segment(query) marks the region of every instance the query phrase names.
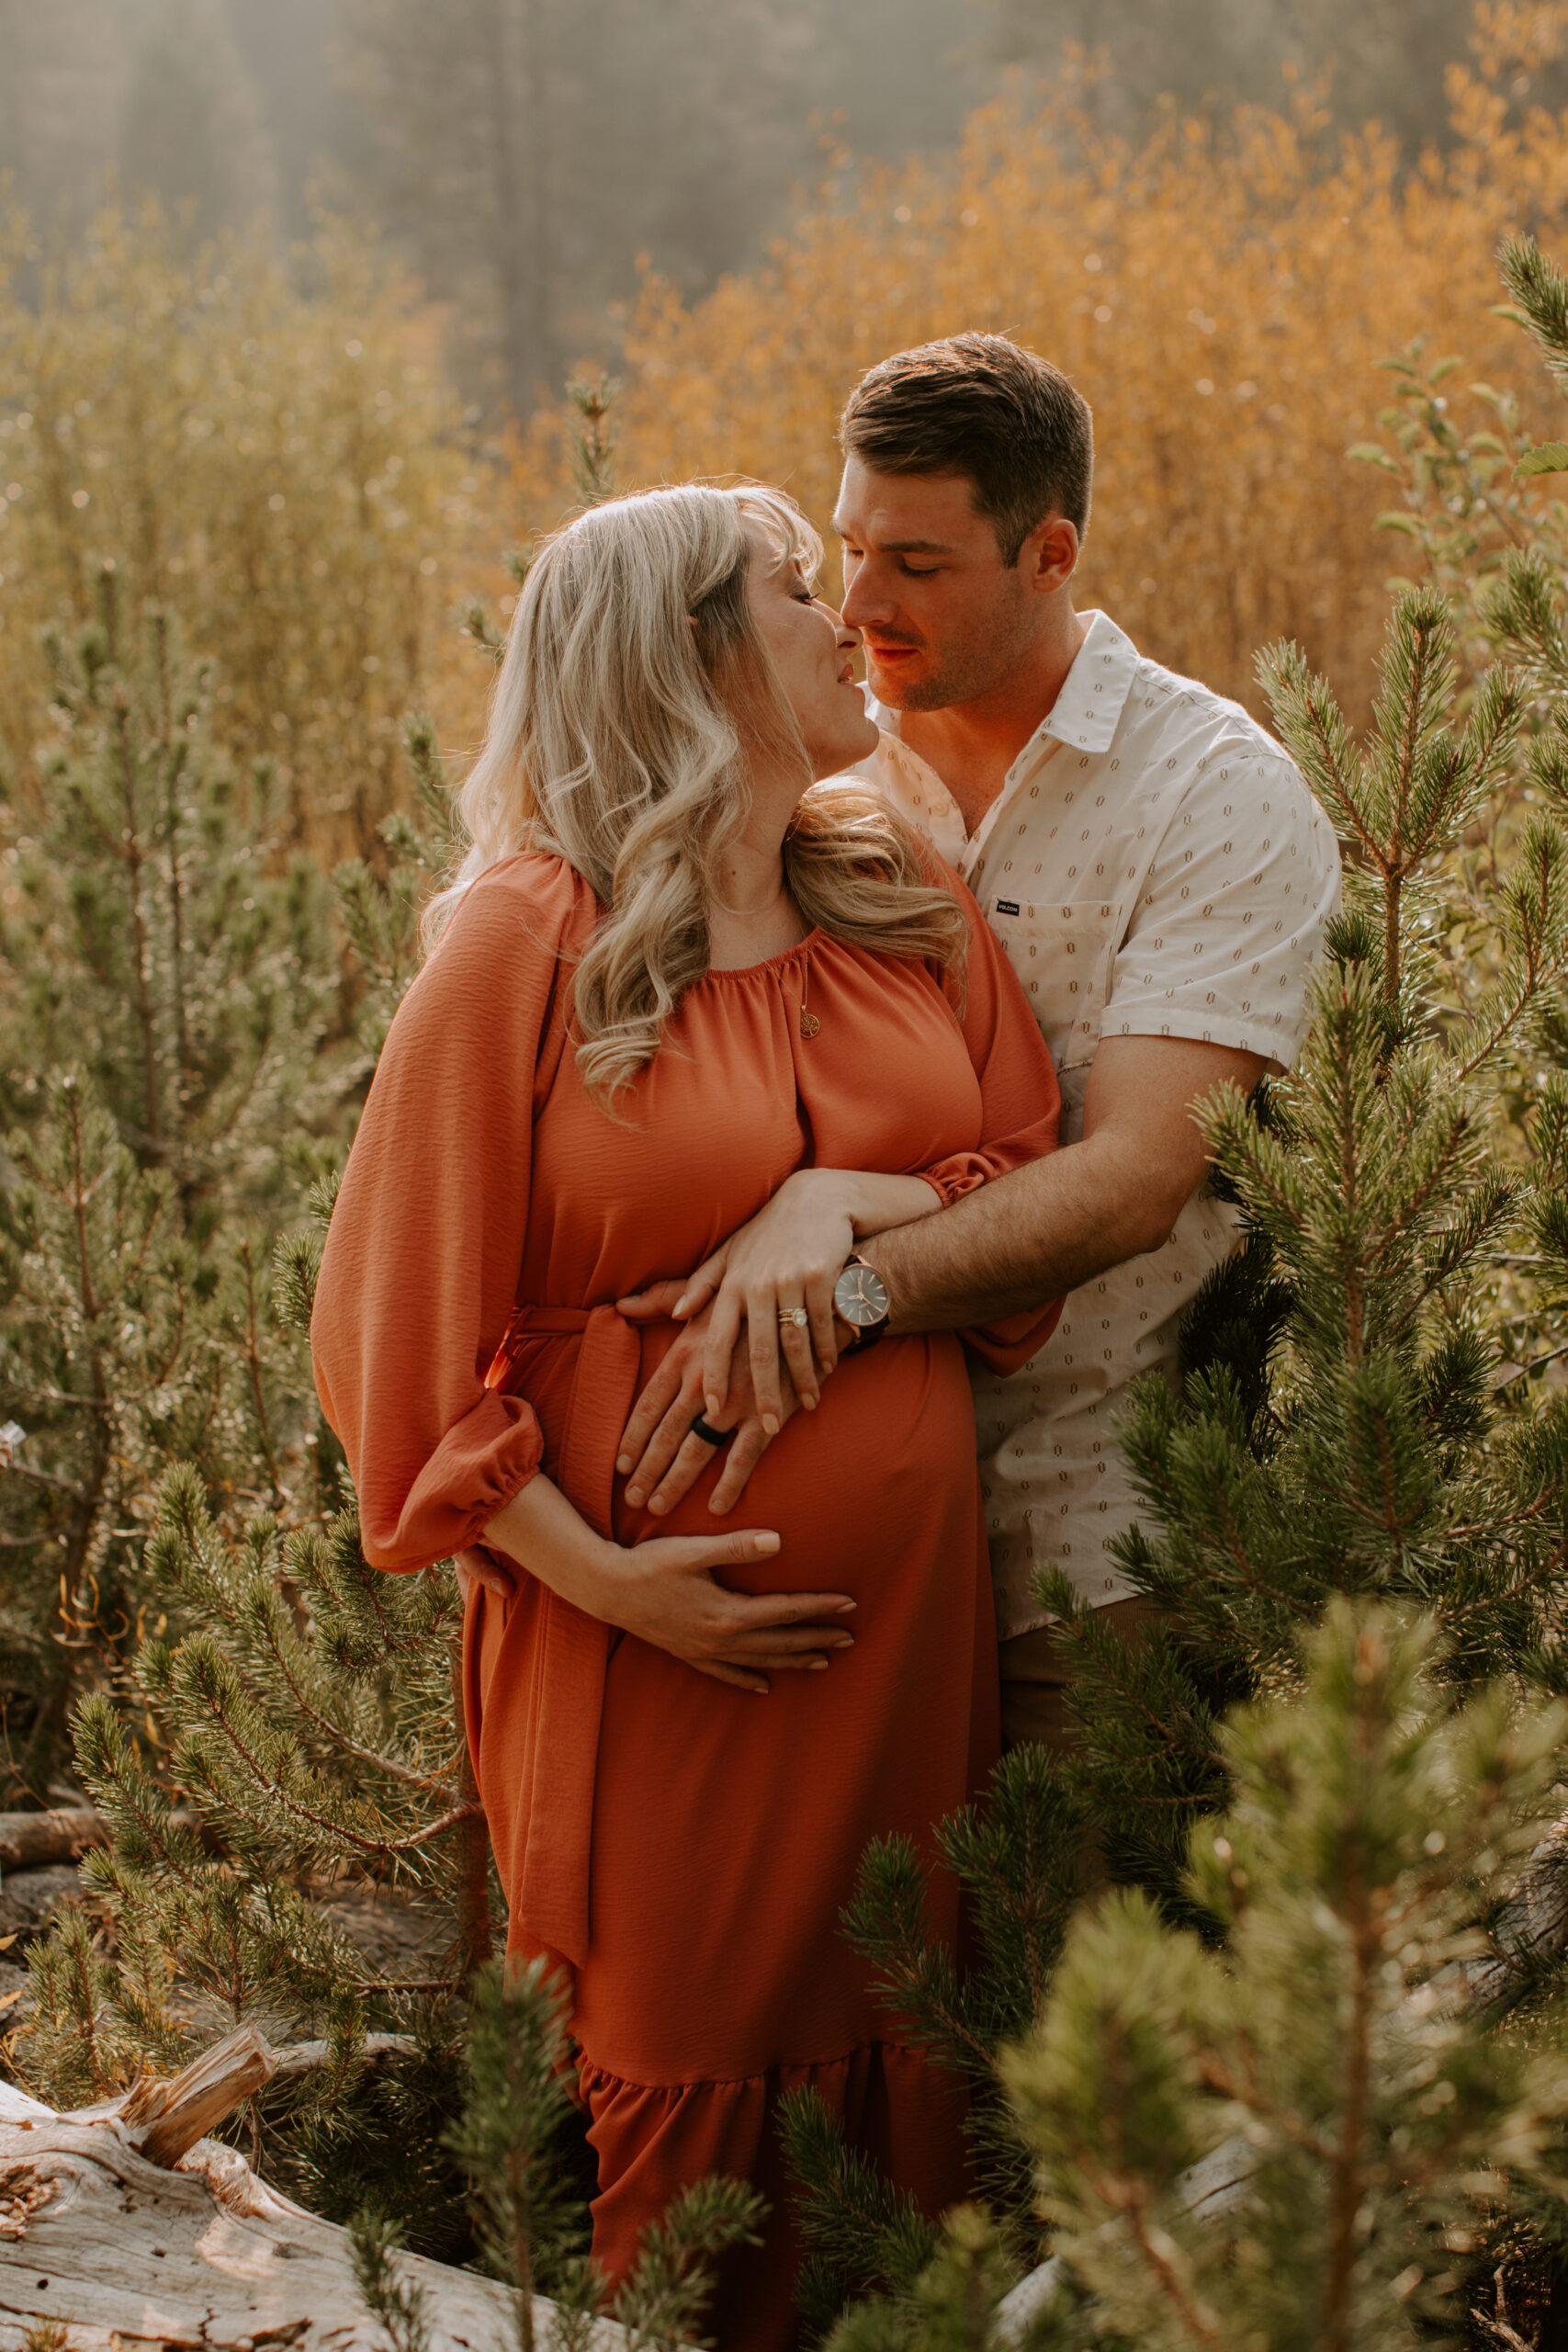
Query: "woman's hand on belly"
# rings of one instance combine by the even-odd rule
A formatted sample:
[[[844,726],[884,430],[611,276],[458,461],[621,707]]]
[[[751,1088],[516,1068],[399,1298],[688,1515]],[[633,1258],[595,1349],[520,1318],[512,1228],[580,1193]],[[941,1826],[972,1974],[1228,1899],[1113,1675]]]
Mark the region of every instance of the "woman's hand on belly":
[[[550,1480],[537,1475],[487,1524],[483,1540],[582,1611],[660,1647],[713,1679],[766,1695],[771,1671],[826,1669],[832,1652],[853,1645],[842,1620],[856,1605],[846,1593],[777,1593],[757,1596],[730,1589],[722,1582],[723,1570],[749,1566],[781,1550],[778,1533],[750,1529],[710,1537],[666,1537],[626,1548],[599,1537]]]
[[[609,1620],[714,1679],[766,1695],[771,1671],[825,1670],[832,1652],[852,1646],[853,1638],[841,1622],[856,1603],[844,1594],[751,1595],[728,1589],[720,1579],[725,1566],[740,1566],[778,1547],[778,1539],[742,1533],[728,1537],[657,1538],[620,1551]]]

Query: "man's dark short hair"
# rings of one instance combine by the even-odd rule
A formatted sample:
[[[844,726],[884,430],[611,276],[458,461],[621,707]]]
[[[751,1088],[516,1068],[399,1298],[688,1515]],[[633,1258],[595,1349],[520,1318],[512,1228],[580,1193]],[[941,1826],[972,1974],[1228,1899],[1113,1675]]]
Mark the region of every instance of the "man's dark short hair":
[[[976,512],[994,522],[1004,563],[1016,565],[1023,542],[1049,513],[1065,515],[1083,537],[1089,522],[1092,473],[1092,419],[1089,405],[1058,368],[1001,335],[967,333],[897,353],[868,370],[851,394],[839,423],[841,447],[877,472],[911,475],[962,474],[972,480]]]

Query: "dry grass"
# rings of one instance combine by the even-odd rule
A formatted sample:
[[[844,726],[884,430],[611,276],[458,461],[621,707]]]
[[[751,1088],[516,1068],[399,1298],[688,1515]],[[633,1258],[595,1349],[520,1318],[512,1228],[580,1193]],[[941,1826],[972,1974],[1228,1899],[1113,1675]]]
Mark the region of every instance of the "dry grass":
[[[180,612],[191,644],[222,664],[219,726],[239,760],[276,759],[300,838],[325,852],[360,844],[400,789],[398,726],[411,706],[428,702],[465,741],[474,729],[480,682],[450,622],[454,603],[493,578],[492,493],[444,379],[439,354],[366,250],[345,236],[325,237],[303,265],[314,283],[309,295],[264,250],[235,244],[186,257],[154,216],[133,218],[107,209],[77,249],[51,260],[20,219],[0,243],[0,751],[24,798],[35,744],[46,730],[40,627],[88,619],[96,568],[111,558],[130,599],[150,592]]]

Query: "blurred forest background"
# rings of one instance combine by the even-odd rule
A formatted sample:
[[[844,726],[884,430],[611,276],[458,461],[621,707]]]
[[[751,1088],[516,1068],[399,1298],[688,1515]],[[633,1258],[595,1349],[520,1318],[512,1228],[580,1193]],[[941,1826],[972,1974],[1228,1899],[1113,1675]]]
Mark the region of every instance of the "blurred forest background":
[[[428,300],[446,308],[467,379],[475,390],[524,410],[583,349],[613,347],[643,258],[689,299],[760,259],[819,177],[825,146],[896,162],[953,146],[967,115],[1011,75],[1055,85],[1069,43],[1103,58],[1092,111],[1101,126],[1135,138],[1162,98],[1222,117],[1242,102],[1279,104],[1287,73],[1327,93],[1344,122],[1380,121],[1412,162],[1427,142],[1451,145],[1444,74],[1467,53],[1467,0],[7,0],[1,8],[0,153],[22,200],[42,224],[91,213],[112,170],[128,198],[155,197],[196,235],[265,224],[278,240],[306,236],[321,202],[374,227],[418,274]]]
[[[1568,46],[1558,0],[101,0],[0,1],[0,754],[28,766],[48,695],[39,631],[88,617],[92,568],[112,557],[130,594],[168,599],[197,650],[223,658],[214,720],[228,749],[277,763],[294,840],[361,850],[395,798],[399,718],[422,704],[459,755],[477,732],[476,674],[450,622],[478,594],[509,608],[502,558],[573,502],[566,379],[613,374],[622,483],[730,471],[785,481],[826,526],[836,477],[833,418],[858,369],[886,350],[970,324],[1014,333],[1064,364],[1097,410],[1100,498],[1083,584],[1161,659],[1253,704],[1255,648],[1287,633],[1323,668],[1366,676],[1396,544],[1375,531],[1388,485],[1343,461],[1397,393],[1378,363],[1424,338],[1416,370],[1457,355],[1463,385],[1529,389],[1509,429],[1536,425],[1544,396],[1497,309],[1491,255],[1506,229],[1552,235],[1568,202]],[[1498,420],[1467,390],[1429,388],[1479,427]]]

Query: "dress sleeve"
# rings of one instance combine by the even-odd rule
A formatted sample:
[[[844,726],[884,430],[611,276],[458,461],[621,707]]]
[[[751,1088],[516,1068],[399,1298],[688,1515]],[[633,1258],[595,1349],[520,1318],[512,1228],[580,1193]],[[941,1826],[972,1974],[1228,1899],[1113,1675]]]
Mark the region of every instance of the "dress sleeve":
[[[1056,1149],[1061,1099],[1055,1067],[1021,986],[976,902],[956,876],[944,869],[942,878],[963,907],[970,928],[965,970],[943,975],[943,985],[955,1012],[981,1089],[983,1115],[980,1141],[976,1150],[955,1154],[919,1171],[946,1204],[998,1177]],[[964,1330],[960,1336],[995,1370],[1007,1374],[1028,1361],[1046,1340],[1059,1317],[1062,1302],[1057,1300],[988,1326]]]
[[[365,1557],[378,1568],[412,1572],[465,1548],[539,1469],[543,1437],[535,1412],[523,1397],[484,1389],[484,1375],[513,1309],[527,1218],[536,1080],[557,987],[559,947],[574,907],[576,880],[557,860],[513,859],[476,883],[400,1008],[386,1041],[333,1215],[314,1305],[310,1342],[322,1411],[343,1442],[357,1491]]]

